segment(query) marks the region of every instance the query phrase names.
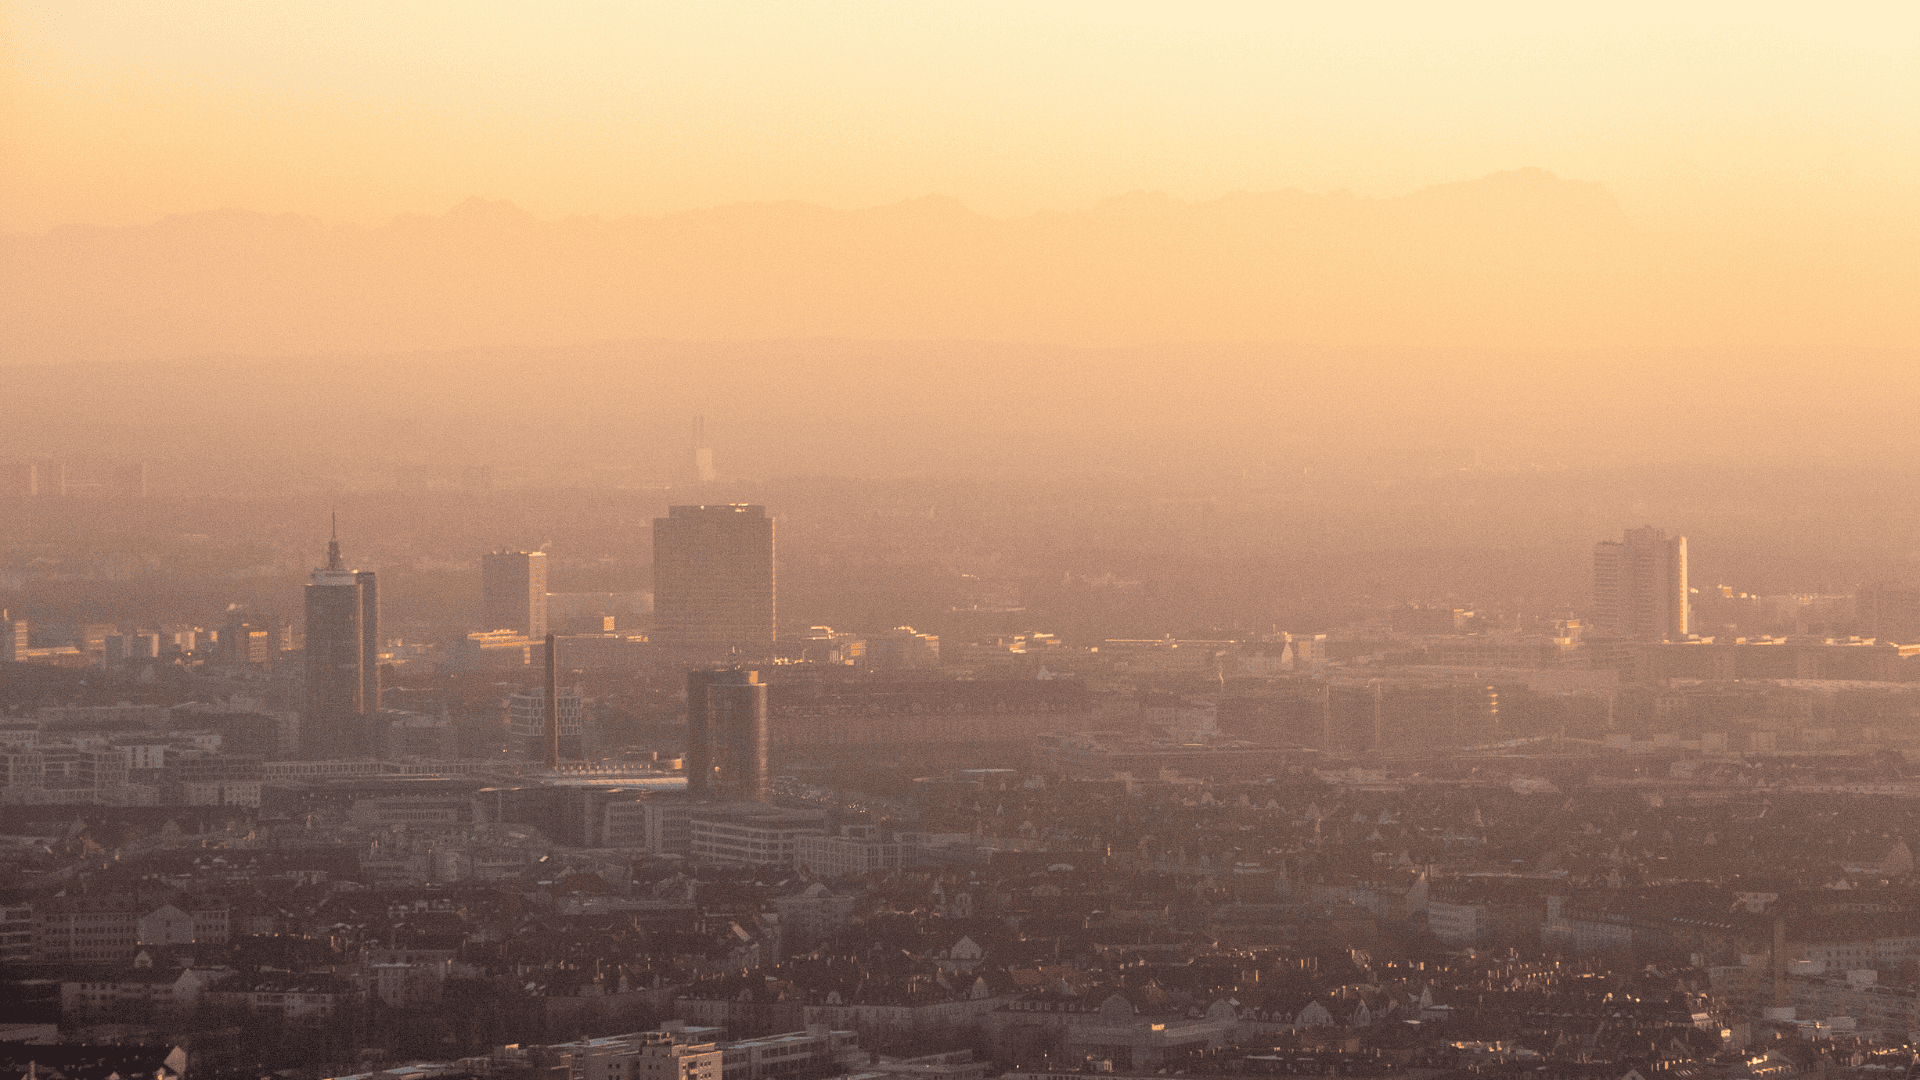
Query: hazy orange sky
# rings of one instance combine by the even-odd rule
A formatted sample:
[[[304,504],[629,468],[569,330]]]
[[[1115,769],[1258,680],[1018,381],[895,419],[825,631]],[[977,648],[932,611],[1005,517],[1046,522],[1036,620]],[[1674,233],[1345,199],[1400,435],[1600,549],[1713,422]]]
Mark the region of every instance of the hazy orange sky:
[[[1606,185],[1638,227],[1715,238],[1855,241],[1920,235],[1920,7],[1885,3],[1769,13],[1740,5],[1595,5],[1583,16],[1513,6],[1051,3],[727,3],[168,0],[164,3],[0,0],[0,231],[39,231],[61,222],[128,224],[226,206],[372,224],[403,212],[440,213],[470,195],[510,200],[542,217],[666,212],[748,200],[797,199],[846,209],[941,192],[996,216],[1086,206],[1103,197],[1143,188],[1190,200],[1289,187],[1381,197],[1524,165]]]

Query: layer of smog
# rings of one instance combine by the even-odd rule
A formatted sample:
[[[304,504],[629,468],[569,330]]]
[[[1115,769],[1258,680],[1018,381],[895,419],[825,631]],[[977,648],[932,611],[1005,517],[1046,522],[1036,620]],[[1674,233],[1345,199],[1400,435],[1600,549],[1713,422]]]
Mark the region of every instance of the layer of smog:
[[[411,3],[351,16],[295,2],[275,9],[20,11],[0,229],[0,1080],[1044,1080],[1326,1076],[1445,1080],[1895,1080],[1920,1056],[1920,470],[1910,451],[1920,309],[1910,170],[1912,37],[1895,24],[1617,15],[1557,23],[1102,10],[559,7],[536,24],[478,4],[455,19]]]

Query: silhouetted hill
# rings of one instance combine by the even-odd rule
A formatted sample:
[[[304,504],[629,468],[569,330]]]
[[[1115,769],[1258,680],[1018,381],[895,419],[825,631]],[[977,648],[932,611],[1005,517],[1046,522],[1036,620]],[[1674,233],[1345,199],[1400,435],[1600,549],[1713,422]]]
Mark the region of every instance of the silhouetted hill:
[[[654,218],[538,220],[513,205],[472,199],[439,217],[403,216],[379,228],[331,227],[306,217],[217,210],[128,228],[66,226],[42,235],[0,237],[0,322],[7,364],[245,354],[365,353],[554,345],[649,338],[738,342],[823,337],[875,340],[982,340],[1103,346],[1179,342],[1280,342],[1337,348],[1832,345],[1908,348],[1920,342],[1920,260],[1911,248],[1706,247],[1636,232],[1604,189],[1527,168],[1384,200],[1278,191],[1190,204],[1143,192],[1109,199],[1088,210],[993,220],[942,196],[847,212],[794,203],[736,205]]]

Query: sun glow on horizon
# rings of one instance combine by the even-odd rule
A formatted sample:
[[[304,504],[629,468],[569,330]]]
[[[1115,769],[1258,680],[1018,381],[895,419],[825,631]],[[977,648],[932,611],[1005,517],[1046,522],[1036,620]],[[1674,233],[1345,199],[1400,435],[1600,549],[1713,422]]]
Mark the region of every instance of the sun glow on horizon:
[[[1642,228],[1684,234],[1797,241],[1920,235],[1920,21],[1912,14],[1678,15],[1647,9],[1570,16],[1485,10],[1464,16],[1387,5],[1316,14],[1276,9],[1170,10],[1083,4],[563,4],[535,10],[518,5],[298,3],[264,6],[211,0],[187,4],[14,6],[5,51],[0,230],[37,231],[62,222],[125,224],[225,206],[376,224],[403,212],[437,214],[471,196],[509,200],[539,217],[651,215],[739,202],[797,200],[845,210],[941,193],[993,217],[1083,207],[1132,190],[1163,191],[1184,201],[1291,188],[1382,197],[1528,165],[1607,186]]]

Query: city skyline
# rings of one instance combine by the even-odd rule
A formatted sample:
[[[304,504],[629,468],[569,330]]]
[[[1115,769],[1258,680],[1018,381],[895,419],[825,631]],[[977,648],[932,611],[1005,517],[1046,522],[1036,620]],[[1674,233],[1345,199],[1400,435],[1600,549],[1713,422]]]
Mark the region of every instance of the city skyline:
[[[0,841],[0,1080],[1913,1080],[1920,1063],[1920,531],[1920,125],[1920,15],[1905,9],[1538,8],[819,3],[129,2],[10,6],[0,70]]]

